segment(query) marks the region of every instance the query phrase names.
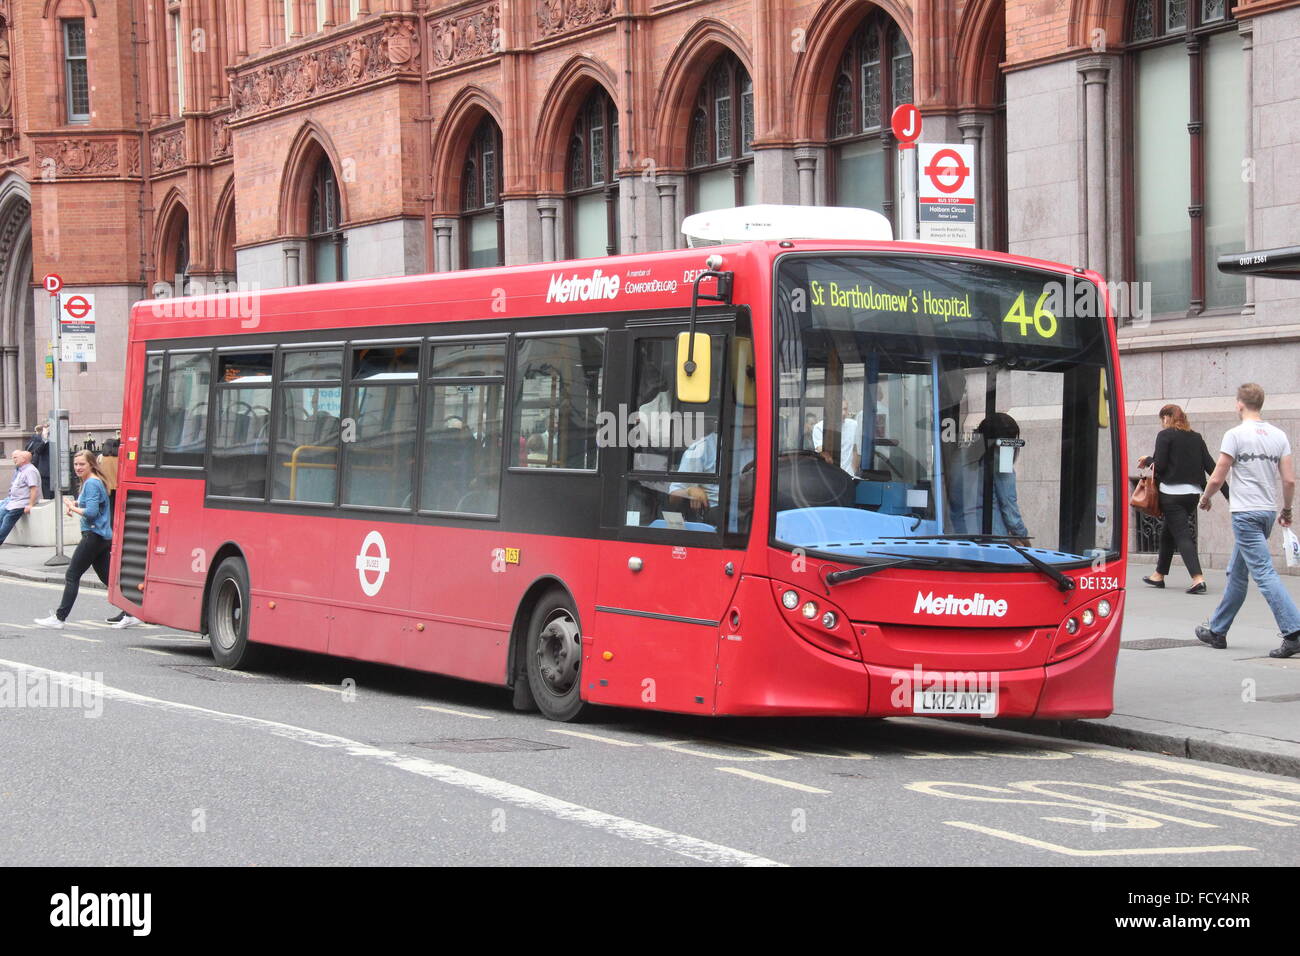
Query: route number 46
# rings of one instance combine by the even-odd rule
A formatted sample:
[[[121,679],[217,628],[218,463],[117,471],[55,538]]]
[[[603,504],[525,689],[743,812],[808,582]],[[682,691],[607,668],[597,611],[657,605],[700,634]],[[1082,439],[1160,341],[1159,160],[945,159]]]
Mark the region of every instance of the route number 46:
[[[1032,316],[1026,312],[1026,293],[1022,291],[1004,318],[1003,322],[1019,325],[1021,337],[1027,336],[1031,324],[1039,336],[1045,339],[1052,339],[1056,334],[1059,325],[1056,316],[1043,306],[1050,293],[1045,291],[1038,299]]]

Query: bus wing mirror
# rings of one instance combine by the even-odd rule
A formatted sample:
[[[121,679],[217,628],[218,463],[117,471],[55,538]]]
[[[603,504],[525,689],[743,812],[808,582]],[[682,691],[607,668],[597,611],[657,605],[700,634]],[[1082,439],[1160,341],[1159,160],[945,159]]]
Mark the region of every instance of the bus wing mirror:
[[[735,377],[735,403],[742,407],[752,407],[756,405],[755,365],[752,339],[745,337],[735,337],[732,343],[732,365]]]
[[[710,335],[703,333],[690,334],[684,332],[677,335],[676,388],[676,396],[679,403],[704,404],[711,400],[710,394],[712,346]]]

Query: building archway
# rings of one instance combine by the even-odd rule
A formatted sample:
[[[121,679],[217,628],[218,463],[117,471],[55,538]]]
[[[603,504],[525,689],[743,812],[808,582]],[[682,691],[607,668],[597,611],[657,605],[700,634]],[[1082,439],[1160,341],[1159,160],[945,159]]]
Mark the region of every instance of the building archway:
[[[20,176],[12,175],[0,182],[0,437],[5,439],[5,454],[22,445],[37,416],[37,358],[35,354],[35,296],[32,273],[31,196],[28,184]]]

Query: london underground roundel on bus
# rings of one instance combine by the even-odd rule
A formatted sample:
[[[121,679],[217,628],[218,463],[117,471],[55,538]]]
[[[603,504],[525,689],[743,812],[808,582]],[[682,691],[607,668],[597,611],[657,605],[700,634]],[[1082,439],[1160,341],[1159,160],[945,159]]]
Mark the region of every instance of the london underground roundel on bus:
[[[376,596],[381,589],[387,573],[390,569],[390,560],[387,555],[386,544],[382,534],[376,530],[372,530],[366,535],[356,559],[355,565],[363,592],[370,597]],[[372,546],[377,553],[371,554]]]

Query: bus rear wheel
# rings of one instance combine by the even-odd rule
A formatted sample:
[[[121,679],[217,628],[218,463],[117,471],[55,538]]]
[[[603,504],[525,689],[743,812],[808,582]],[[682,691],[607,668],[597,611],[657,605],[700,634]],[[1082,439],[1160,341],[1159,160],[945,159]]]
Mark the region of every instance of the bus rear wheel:
[[[256,657],[256,647],[248,640],[251,594],[246,564],[239,558],[227,558],[219,565],[209,590],[207,617],[210,644],[214,659],[221,666],[232,670],[245,669],[252,665]]]
[[[534,609],[530,621],[526,650],[526,665],[528,682],[538,709],[547,718],[558,721],[575,721],[586,707],[581,698],[581,668],[583,649],[577,618],[566,595],[556,590],[544,595]]]

